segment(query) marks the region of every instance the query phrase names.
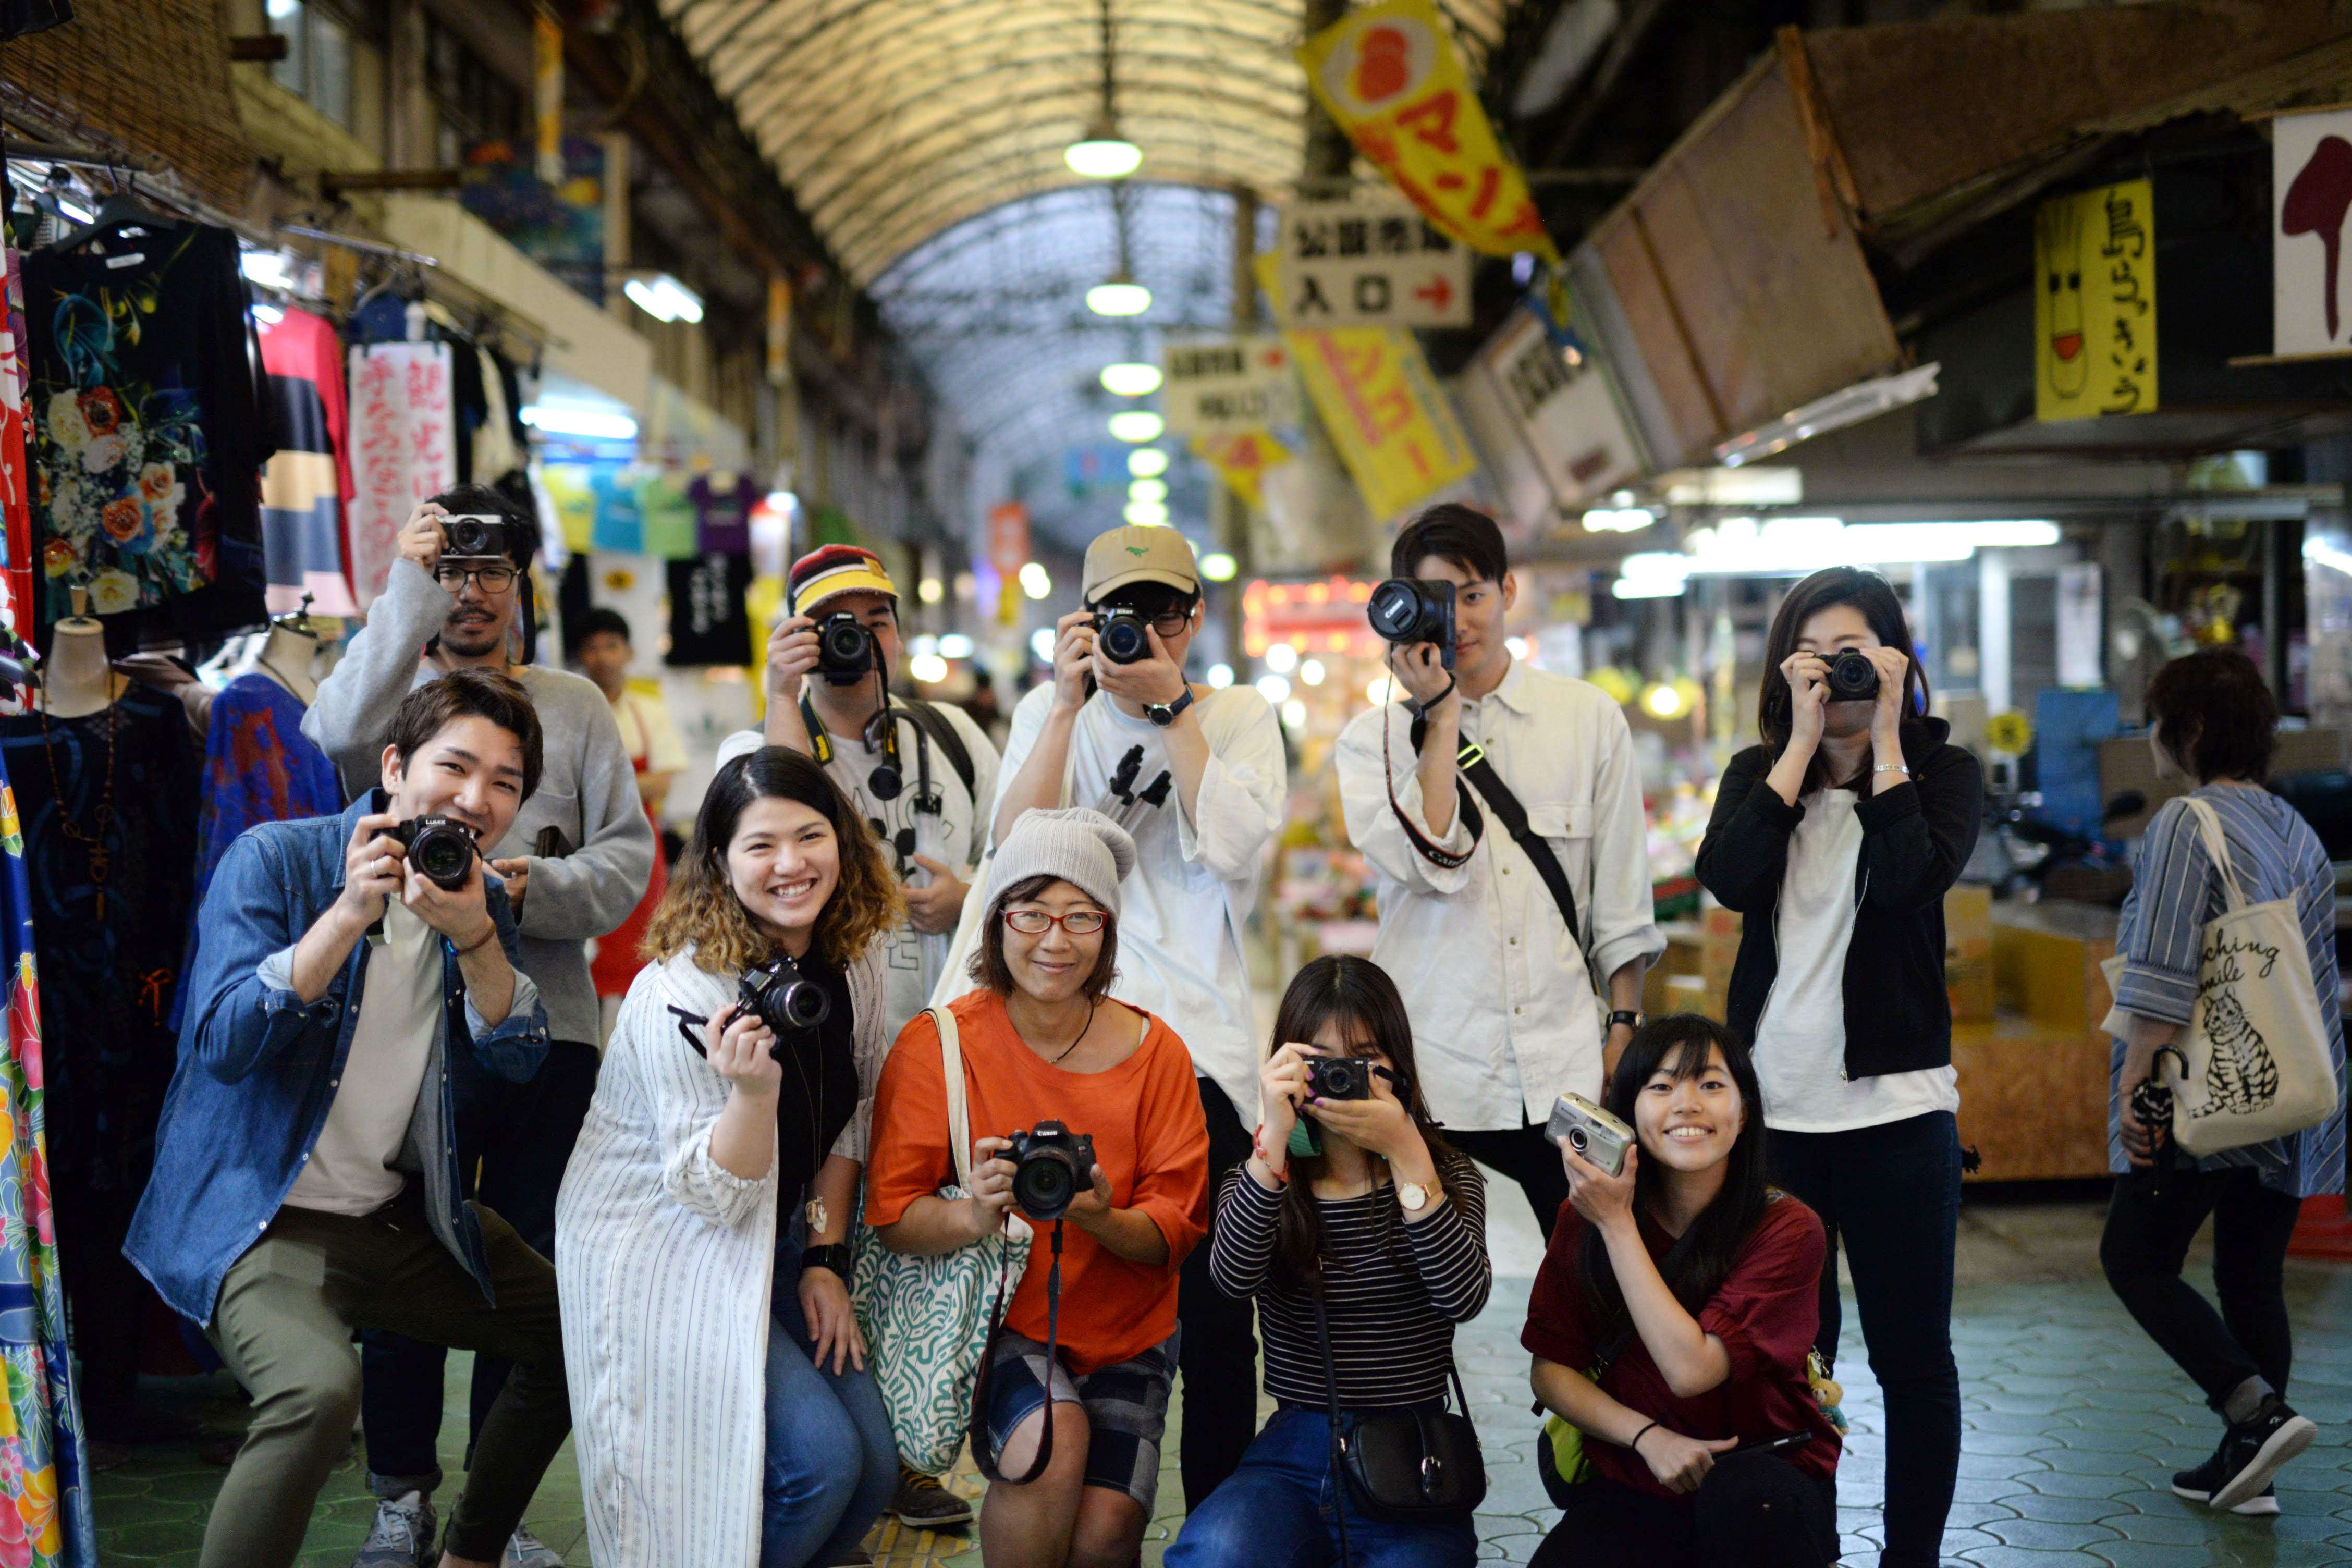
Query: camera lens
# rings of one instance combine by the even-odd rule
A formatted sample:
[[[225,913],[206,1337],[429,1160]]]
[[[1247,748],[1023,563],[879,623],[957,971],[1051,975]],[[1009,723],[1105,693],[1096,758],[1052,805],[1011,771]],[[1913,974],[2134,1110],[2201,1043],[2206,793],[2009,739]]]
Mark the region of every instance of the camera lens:
[[[866,660],[868,637],[865,629],[853,623],[834,623],[825,627],[821,648],[822,657],[829,665],[863,667]]]
[[[1570,1128],[1568,1135],[1568,1141],[1571,1148],[1580,1154],[1587,1149],[1588,1134],[1584,1128],[1579,1126]]]
[[[434,824],[419,832],[410,848],[410,859],[419,872],[446,889],[455,890],[465,886],[475,853],[473,844],[461,829],[446,824]]]
[[[1076,1171],[1066,1156],[1055,1151],[1042,1151],[1027,1156],[1017,1168],[1013,1184],[1014,1199],[1019,1207],[1033,1218],[1048,1221],[1066,1212],[1076,1195]]]
[[[1144,627],[1135,620],[1121,617],[1109,619],[1100,629],[1099,642],[1107,658],[1117,663],[1138,663],[1149,656],[1150,648]]]
[[[1409,642],[1425,640],[1421,596],[1412,581],[1393,578],[1378,585],[1368,603],[1367,615],[1374,631],[1390,642]]]
[[[1876,667],[1858,649],[1842,650],[1830,663],[1824,679],[1833,699],[1846,700],[1874,697],[1880,689]]]
[[[805,982],[796,982],[784,987],[781,999],[781,1010],[789,1026],[804,1029],[817,1026],[829,1016],[830,1007],[828,999],[820,988]]]

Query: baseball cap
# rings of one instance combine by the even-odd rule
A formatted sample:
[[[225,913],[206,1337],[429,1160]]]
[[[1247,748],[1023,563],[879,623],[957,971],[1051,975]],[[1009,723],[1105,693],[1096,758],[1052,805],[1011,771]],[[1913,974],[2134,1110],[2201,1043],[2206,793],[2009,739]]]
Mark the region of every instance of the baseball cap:
[[[828,598],[848,592],[877,592],[896,600],[898,593],[879,558],[871,552],[848,544],[825,544],[793,563],[788,574],[790,614],[812,614],[814,606]]]
[[[1201,593],[1198,571],[1192,547],[1179,530],[1165,526],[1127,525],[1108,531],[1093,540],[1085,557],[1083,599],[1097,604],[1106,594],[1139,582],[1160,583],[1190,595]]]

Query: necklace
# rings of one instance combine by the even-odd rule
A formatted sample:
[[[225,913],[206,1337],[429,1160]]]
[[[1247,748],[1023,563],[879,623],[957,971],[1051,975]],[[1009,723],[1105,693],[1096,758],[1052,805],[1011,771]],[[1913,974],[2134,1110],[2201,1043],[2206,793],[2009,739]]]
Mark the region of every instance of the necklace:
[[[94,834],[80,826],[68,806],[55,758],[45,704],[37,710],[60,831],[71,841],[82,847],[95,894],[95,918],[101,921],[105,919],[111,852],[107,843],[112,820],[119,702],[110,701],[108,708],[106,763]]]
[[[1098,1006],[1098,999],[1090,1000],[1087,1020],[1073,1041],[1057,1055],[1050,1058],[1049,1065],[1058,1065],[1075,1051],[1087,1037]]]

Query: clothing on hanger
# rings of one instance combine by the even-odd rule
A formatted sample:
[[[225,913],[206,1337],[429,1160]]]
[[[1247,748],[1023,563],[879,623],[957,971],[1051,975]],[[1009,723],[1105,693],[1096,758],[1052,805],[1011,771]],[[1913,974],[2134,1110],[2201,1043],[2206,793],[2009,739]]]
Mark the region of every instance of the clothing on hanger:
[[[644,525],[636,485],[625,470],[606,465],[597,465],[591,472],[590,483],[594,503],[591,546],[595,552],[631,554],[645,552]]]
[[[541,478],[554,508],[557,530],[566,552],[582,554],[592,548],[596,503],[586,466],[574,463],[551,463],[543,466]]]
[[[751,626],[745,598],[752,578],[749,554],[707,554],[667,563],[670,603],[670,646],[664,658],[669,667],[748,666],[752,655]]]
[[[265,551],[268,568],[268,606],[273,614],[297,610],[308,595],[320,614],[353,616],[359,613],[347,577],[345,507],[352,491],[349,419],[341,345],[331,322],[307,311],[289,307],[278,322],[259,329],[262,357],[282,434],[280,449],[265,467],[261,477]]]
[[[6,311],[4,336],[0,336],[0,570],[5,570],[5,614],[10,625],[28,630],[35,625],[33,600],[30,427],[26,401],[29,373],[28,347],[25,333],[20,258],[15,247],[0,247],[0,264],[5,264]]]
[[[709,473],[694,479],[688,492],[697,515],[698,549],[704,553],[747,554],[751,549],[749,517],[756,495],[749,479],[732,473]]]
[[[649,472],[638,487],[637,499],[641,516],[645,553],[673,562],[698,554],[698,514],[686,489],[669,476],[656,469]]]
[[[516,424],[508,405],[504,379],[497,363],[488,349],[477,345],[475,352],[483,399],[484,417],[473,435],[473,472],[488,483],[522,466],[525,450],[514,435]]]
[[[452,431],[451,446],[457,483],[467,484],[497,477],[478,472],[475,465],[475,440],[487,419],[488,408],[478,351],[472,340],[436,322],[427,332],[432,341],[446,344],[450,352]]]

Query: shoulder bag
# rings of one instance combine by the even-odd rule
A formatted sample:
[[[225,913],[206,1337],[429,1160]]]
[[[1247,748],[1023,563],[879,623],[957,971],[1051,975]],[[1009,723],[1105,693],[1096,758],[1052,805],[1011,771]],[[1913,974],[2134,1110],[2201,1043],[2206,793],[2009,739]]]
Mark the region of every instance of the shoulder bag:
[[[1459,1412],[1412,1407],[1376,1409],[1358,1413],[1353,1427],[1343,1435],[1325,1301],[1318,1281],[1311,1289],[1326,1383],[1333,1466],[1358,1510],[1374,1521],[1407,1524],[1465,1524],[1486,1494],[1486,1477],[1480,1446],[1458,1371],[1449,1353],[1448,1371]],[[1342,1568],[1349,1562],[1343,1513],[1339,1518]]]

